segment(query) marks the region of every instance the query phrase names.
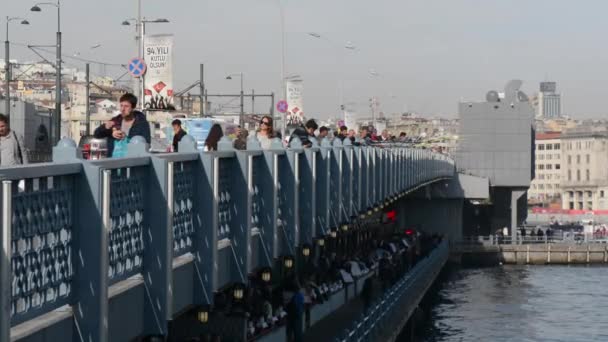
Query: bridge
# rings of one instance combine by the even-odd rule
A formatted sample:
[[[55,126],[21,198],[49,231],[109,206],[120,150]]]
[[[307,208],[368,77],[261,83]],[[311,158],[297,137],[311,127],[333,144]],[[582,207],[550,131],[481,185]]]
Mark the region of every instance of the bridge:
[[[261,275],[264,280],[285,275],[325,248],[356,248],[359,242],[372,235],[371,227],[383,218],[383,210],[398,207],[409,194],[433,184],[455,178],[455,162],[444,155],[398,145],[384,146],[366,146],[336,139],[305,149],[296,140],[285,150],[279,140],[274,141],[270,150],[262,150],[254,136],[243,151],[233,150],[231,141],[225,137],[219,144],[218,151],[199,153],[192,140],[186,138],[180,143],[179,154],[149,154],[145,142],[136,138],[130,143],[126,159],[84,160],[73,141],[64,138],[53,150],[53,162],[2,169],[0,175],[2,181],[1,212],[3,254],[0,265],[0,341],[126,341],[143,336],[168,336],[171,322],[187,310],[198,308],[200,321],[207,321],[214,304],[214,295],[229,288],[241,297],[252,276]]]

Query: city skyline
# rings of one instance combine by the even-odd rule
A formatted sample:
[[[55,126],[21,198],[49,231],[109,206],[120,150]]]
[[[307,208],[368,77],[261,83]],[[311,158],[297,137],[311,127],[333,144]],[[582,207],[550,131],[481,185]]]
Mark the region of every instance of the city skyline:
[[[486,89],[500,89],[507,79],[518,78],[524,80],[524,89],[530,96],[537,92],[539,82],[548,79],[558,82],[565,101],[563,112],[577,118],[602,117],[606,112],[594,98],[601,98],[608,74],[598,63],[608,51],[596,45],[603,24],[600,14],[608,5],[599,1],[589,1],[586,7],[574,6],[565,1],[552,1],[549,8],[544,1],[489,2],[482,8],[473,0],[416,2],[405,4],[394,1],[370,9],[368,4],[361,1],[337,1],[330,3],[313,0],[305,3],[285,2],[287,73],[301,75],[304,80],[304,99],[308,116],[324,118],[338,114],[340,79],[344,84],[344,103],[354,102],[360,114],[367,114],[365,103],[370,96],[378,97],[385,113],[409,110],[426,115],[455,116],[458,100],[477,101],[484,99]],[[225,80],[227,74],[241,72],[245,73],[245,88],[280,94],[280,19],[278,1],[263,0],[253,4],[240,0],[189,4],[179,7],[156,0],[144,0],[143,13],[147,18],[168,18],[171,23],[146,27],[149,33],[175,33],[175,82],[178,90],[198,79],[198,63],[206,63],[205,80],[211,92],[237,92],[238,84]],[[119,25],[123,20],[135,16],[136,1],[107,0],[103,11],[92,11],[95,1],[77,1],[63,0],[62,6],[63,55],[123,64],[135,54],[134,27]],[[27,17],[31,25],[11,28],[12,58],[22,60],[38,60],[34,53],[19,44],[53,44],[55,16],[46,8],[41,14],[28,11],[35,2],[8,0],[7,15]],[[82,63],[66,58],[66,67],[83,67]],[[118,76],[121,70],[111,66],[106,68],[108,75]],[[566,27],[555,24],[566,20],[577,24]],[[357,50],[341,49],[350,42]],[[318,33],[324,40],[309,36],[310,32]],[[377,76],[371,78],[369,70],[374,70]]]

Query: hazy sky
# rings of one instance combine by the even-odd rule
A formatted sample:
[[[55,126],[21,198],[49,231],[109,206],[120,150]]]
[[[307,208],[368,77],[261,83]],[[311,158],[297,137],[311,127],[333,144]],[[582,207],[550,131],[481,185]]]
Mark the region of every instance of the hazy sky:
[[[345,101],[359,104],[359,112],[369,111],[365,105],[371,96],[378,96],[383,112],[393,112],[407,109],[429,115],[455,116],[458,100],[481,100],[489,89],[500,90],[510,78],[524,79],[524,90],[530,93],[537,90],[539,80],[556,80],[563,95],[564,111],[576,117],[603,117],[608,111],[605,107],[608,75],[608,50],[606,42],[608,1],[604,0],[366,0],[283,0],[285,4],[287,43],[287,72],[303,76],[305,113],[312,117],[325,117],[338,111],[340,78],[344,80]],[[280,91],[280,21],[279,0],[143,0],[145,17],[166,17],[171,24],[148,25],[148,33],[175,33],[175,83],[178,90],[198,79],[198,63],[206,63],[205,81],[210,92],[238,92],[238,82],[223,79],[230,73],[245,72],[245,88],[261,92]],[[62,26],[65,56],[80,52],[80,56],[113,63],[124,63],[135,54],[134,27],[120,26],[122,20],[136,15],[136,0],[62,0]],[[54,43],[55,13],[49,6],[39,14],[28,10],[36,1],[22,0],[1,0],[2,16],[27,16],[31,23],[28,28],[12,24],[10,40],[18,43],[47,44]],[[36,60],[36,55],[24,48],[14,47],[12,57],[22,60]],[[340,48],[349,40],[358,48],[355,52]],[[309,36],[306,32],[317,32],[328,39],[323,41]],[[113,77],[121,71],[109,66],[105,71]],[[375,70],[380,77],[370,78],[369,69]],[[81,66],[80,62],[70,60],[68,65]],[[87,47],[102,43],[100,48],[91,50]]]

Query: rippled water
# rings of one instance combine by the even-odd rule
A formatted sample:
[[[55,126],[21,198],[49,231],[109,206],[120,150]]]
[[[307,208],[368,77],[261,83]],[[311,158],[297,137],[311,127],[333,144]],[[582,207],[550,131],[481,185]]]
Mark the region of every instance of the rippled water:
[[[567,342],[608,341],[608,267],[564,266],[502,266],[504,267],[473,269],[461,269],[451,273],[439,292],[438,303],[433,307],[431,327],[423,340],[428,342],[451,341],[561,341]]]

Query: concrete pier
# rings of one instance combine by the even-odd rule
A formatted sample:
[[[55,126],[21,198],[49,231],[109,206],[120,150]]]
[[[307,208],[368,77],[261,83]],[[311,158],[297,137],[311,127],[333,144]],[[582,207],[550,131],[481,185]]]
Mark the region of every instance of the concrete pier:
[[[544,244],[494,245],[468,245],[452,246],[451,255],[452,260],[458,262],[478,264],[496,264],[500,263],[507,264],[604,264],[608,265],[608,243],[549,243]]]

